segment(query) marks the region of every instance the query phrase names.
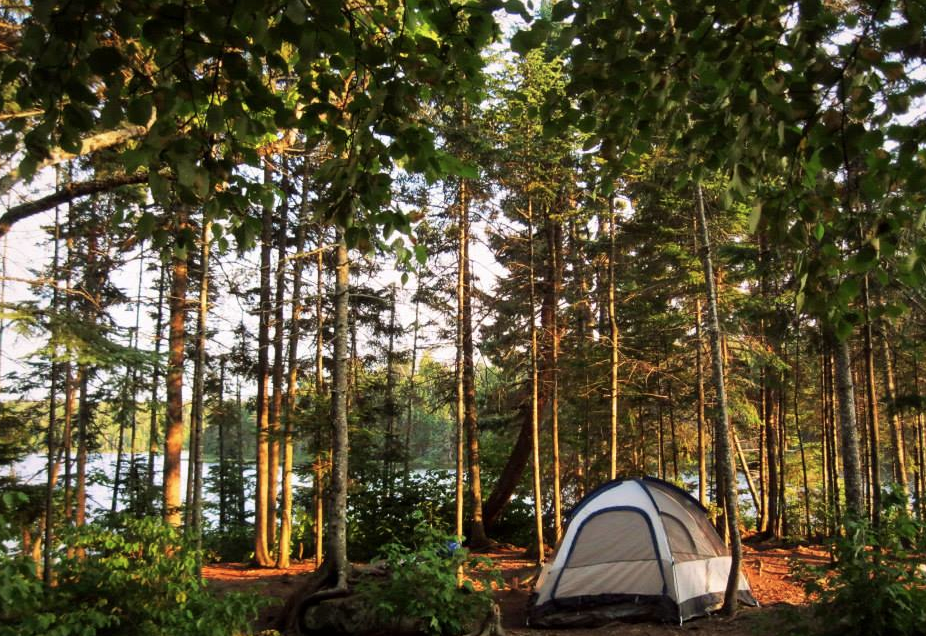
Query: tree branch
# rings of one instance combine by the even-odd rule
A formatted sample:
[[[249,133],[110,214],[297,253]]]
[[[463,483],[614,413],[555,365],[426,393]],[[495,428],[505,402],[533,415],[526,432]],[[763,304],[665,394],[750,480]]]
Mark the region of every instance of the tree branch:
[[[64,185],[55,193],[39,199],[23,203],[8,209],[0,218],[0,239],[8,233],[13,224],[61,204],[66,203],[80,197],[109,191],[122,186],[140,184],[148,181],[148,172],[118,175],[105,179],[71,183]]]
[[[59,147],[51,149],[47,158],[36,165],[36,172],[44,168],[56,165],[77,157],[91,154],[100,150],[119,145],[127,141],[141,136],[147,133],[154,120],[153,116],[148,125],[128,125],[122,128],[93,135],[82,140],[79,152],[75,153],[70,153]],[[21,179],[18,167],[0,178],[0,194],[5,194]]]

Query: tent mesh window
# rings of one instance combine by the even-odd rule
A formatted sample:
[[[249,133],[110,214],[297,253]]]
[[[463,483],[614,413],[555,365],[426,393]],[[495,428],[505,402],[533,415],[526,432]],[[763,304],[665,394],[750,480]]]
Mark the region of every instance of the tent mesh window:
[[[659,511],[667,534],[672,555],[676,561],[698,560],[727,555],[727,551],[705,515],[694,503],[657,484],[647,484]]]

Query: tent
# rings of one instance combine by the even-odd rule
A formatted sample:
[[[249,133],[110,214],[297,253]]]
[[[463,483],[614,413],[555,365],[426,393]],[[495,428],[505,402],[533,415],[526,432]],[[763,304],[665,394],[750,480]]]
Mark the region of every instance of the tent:
[[[705,509],[691,496],[673,484],[654,478],[645,478],[609,481],[585,497],[571,513],[566,530],[553,558],[542,569],[530,601],[528,619],[529,625],[545,627],[595,626],[623,617],[647,617],[674,623],[709,613],[721,607],[731,564],[728,550],[709,521]],[[739,601],[753,606],[757,605],[745,576],[741,572],[738,593]]]

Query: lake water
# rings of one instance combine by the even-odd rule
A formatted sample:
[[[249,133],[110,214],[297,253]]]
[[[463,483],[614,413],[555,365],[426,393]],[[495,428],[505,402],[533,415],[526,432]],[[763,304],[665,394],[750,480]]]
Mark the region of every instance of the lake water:
[[[110,511],[112,502],[112,482],[115,475],[116,453],[93,454],[88,458],[87,473],[88,477],[87,490],[87,515],[92,518],[96,514]],[[47,457],[37,454],[31,454],[21,461],[15,463],[7,470],[6,475],[14,477],[18,482],[29,485],[41,485],[46,483]],[[209,503],[218,505],[218,494],[207,491],[203,492],[206,505],[204,513],[207,522],[217,522],[217,511],[207,506]],[[184,452],[181,457],[181,496],[185,498],[187,477],[189,468],[188,453]],[[163,455],[156,455],[154,459],[156,485],[161,484],[163,476]],[[310,487],[312,482],[310,475],[304,478],[293,472],[293,486]],[[120,500],[124,499],[124,481],[129,467],[127,456],[123,458],[121,469],[123,483],[120,487]],[[248,480],[253,480],[255,473],[254,465],[246,465],[244,473]],[[204,462],[204,477],[208,476],[211,467],[218,467],[218,462]],[[245,506],[247,512],[253,513],[253,497],[247,496]],[[147,459],[147,454],[137,454],[136,459],[144,463]],[[59,471],[58,489],[62,487],[63,467]],[[72,468],[72,473],[77,469]]]

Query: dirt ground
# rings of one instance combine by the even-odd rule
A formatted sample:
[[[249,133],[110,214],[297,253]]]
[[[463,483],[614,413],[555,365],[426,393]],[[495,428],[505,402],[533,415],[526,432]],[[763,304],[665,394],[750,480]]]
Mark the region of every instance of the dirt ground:
[[[504,629],[512,636],[604,636],[615,634],[634,636],[667,636],[685,632],[739,636],[787,633],[790,622],[799,619],[808,601],[800,585],[790,574],[789,560],[794,559],[817,563],[825,562],[828,557],[824,550],[813,547],[787,547],[776,545],[748,543],[744,545],[745,570],[760,608],[743,608],[733,620],[717,616],[696,619],[679,626],[640,622],[632,623],[621,622],[593,629],[529,629],[524,626],[530,586],[523,584],[534,572],[533,562],[524,558],[523,550],[507,548],[488,552],[484,555],[492,558],[501,572],[506,586],[495,593],[501,609]],[[252,591],[272,598],[285,599],[297,587],[301,577],[314,570],[314,563],[308,561],[294,564],[287,570],[251,567],[241,563],[221,563],[204,566],[204,575],[212,588],[221,591]],[[283,600],[264,610],[255,627],[255,632],[273,626]]]

